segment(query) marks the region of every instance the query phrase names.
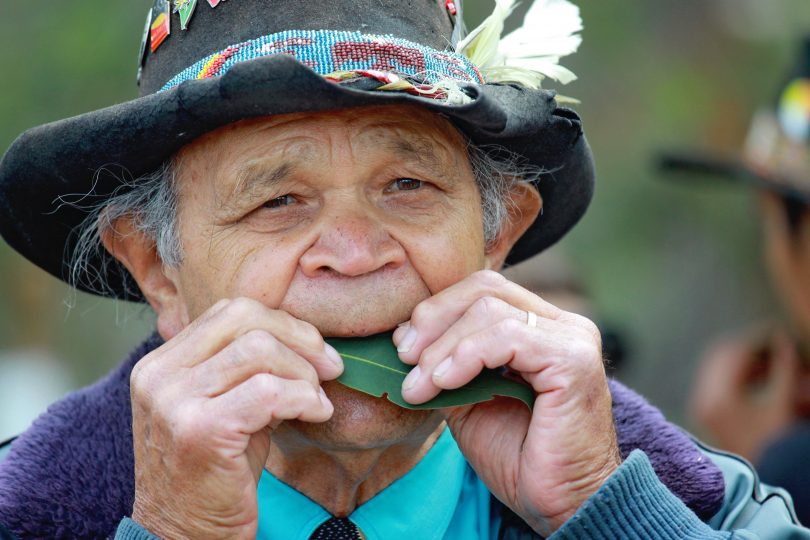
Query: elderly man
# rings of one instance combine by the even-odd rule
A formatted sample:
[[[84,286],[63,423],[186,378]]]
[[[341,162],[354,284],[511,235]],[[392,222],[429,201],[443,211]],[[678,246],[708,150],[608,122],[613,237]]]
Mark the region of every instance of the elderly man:
[[[792,522],[789,502],[778,492],[759,485],[748,468],[731,458],[702,451],[638,397],[605,379],[597,328],[583,317],[562,311],[497,274],[503,264],[528,258],[560,238],[580,218],[592,194],[592,162],[576,114],[557,107],[552,94],[535,88],[539,70],[564,78],[564,70],[538,57],[528,71],[504,66],[509,40],[492,60],[493,44],[512,2],[500,1],[484,26],[462,39],[458,4],[440,1],[334,0],[327,3],[244,0],[175,3],[174,13],[160,0],[151,9],[139,100],[29,131],[10,148],[0,166],[3,235],[23,256],[83,289],[149,303],[157,315],[157,333],[106,379],[56,405],[13,444],[0,469],[0,522],[19,537],[218,538],[324,538],[729,537],[713,529],[746,528],[740,536],[808,535]],[[402,363],[413,367],[400,385],[403,403],[427,408],[406,408],[337,383],[348,361],[323,338],[370,336],[395,329],[392,339]],[[501,369],[531,388],[533,407],[505,397],[431,409],[431,398],[469,384],[483,369]],[[558,0],[530,16],[559,31],[549,18],[572,7]],[[515,37],[525,52],[533,47],[526,32]]]

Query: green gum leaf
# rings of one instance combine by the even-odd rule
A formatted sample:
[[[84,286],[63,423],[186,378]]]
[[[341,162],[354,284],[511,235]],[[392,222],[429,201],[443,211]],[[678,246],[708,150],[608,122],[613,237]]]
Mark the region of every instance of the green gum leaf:
[[[392,333],[385,333],[363,338],[330,338],[325,340],[338,351],[344,361],[345,371],[337,381],[350,388],[377,397],[386,397],[390,401],[404,408],[411,409],[434,409],[472,404],[490,400],[497,396],[510,397],[518,399],[531,409],[535,398],[534,391],[527,383],[505,376],[502,370],[485,370],[463,387],[453,390],[443,390],[438,396],[426,403],[418,405],[407,403],[403,398],[401,392],[402,382],[413,367],[400,361],[397,351],[392,341]]]

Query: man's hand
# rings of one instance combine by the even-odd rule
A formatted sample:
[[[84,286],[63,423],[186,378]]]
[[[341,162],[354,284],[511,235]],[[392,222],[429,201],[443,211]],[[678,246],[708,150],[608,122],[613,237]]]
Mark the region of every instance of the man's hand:
[[[595,325],[583,317],[560,310],[496,273],[482,270],[416,306],[409,324],[398,329],[394,338],[404,362],[417,365],[403,384],[403,396],[412,403],[423,403],[445,389],[459,388],[475,377],[482,369],[506,366],[529,382],[538,395],[532,413],[515,400],[502,399],[448,410],[448,423],[463,453],[490,490],[537,531],[546,536],[560,527],[621,463],[611,411],[611,401],[601,356],[600,335]],[[537,314],[535,326],[529,326],[528,311]]]
[[[322,422],[330,419],[334,408],[320,387],[320,381],[337,378],[342,371],[342,361],[313,326],[247,298],[218,302],[182,332],[145,357],[133,369],[131,380],[135,466],[135,498],[133,519],[152,532],[164,538],[255,538],[258,521],[256,487],[269,453],[271,432],[282,420],[297,419],[308,422]]]

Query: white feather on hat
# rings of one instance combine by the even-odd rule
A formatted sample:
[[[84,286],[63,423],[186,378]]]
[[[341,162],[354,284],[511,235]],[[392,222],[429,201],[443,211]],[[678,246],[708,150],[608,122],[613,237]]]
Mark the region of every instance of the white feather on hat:
[[[527,12],[522,25],[514,31],[503,37],[504,22],[516,5],[516,0],[496,0],[493,13],[458,43],[456,50],[470,59],[480,70],[487,82],[515,83],[532,88],[540,88],[542,80],[547,77],[566,85],[577,78],[572,72],[559,64],[560,58],[576,52],[583,39],[577,33],[583,29],[579,8],[567,0],[535,0]]]

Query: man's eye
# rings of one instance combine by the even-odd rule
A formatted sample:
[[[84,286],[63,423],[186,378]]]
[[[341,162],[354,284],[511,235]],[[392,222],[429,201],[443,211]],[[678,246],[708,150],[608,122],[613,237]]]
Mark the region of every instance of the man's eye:
[[[295,198],[291,195],[283,195],[283,196],[275,198],[265,203],[264,206],[266,208],[277,208],[290,205],[295,202]]]
[[[388,191],[407,191],[419,189],[423,185],[422,181],[410,178],[400,178],[393,182],[389,187]]]

